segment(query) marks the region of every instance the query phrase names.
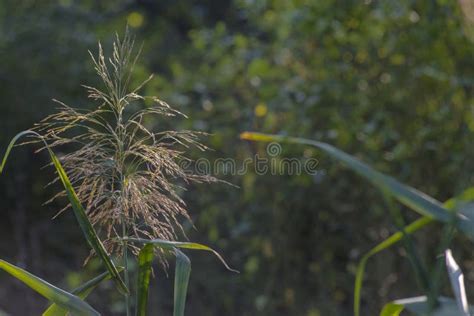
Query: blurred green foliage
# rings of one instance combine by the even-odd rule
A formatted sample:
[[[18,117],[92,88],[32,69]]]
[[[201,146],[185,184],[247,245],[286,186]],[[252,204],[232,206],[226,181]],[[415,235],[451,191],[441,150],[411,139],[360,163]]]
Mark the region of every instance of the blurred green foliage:
[[[12,136],[55,110],[51,97],[75,106],[91,106],[79,84],[96,84],[87,50],[95,51],[98,39],[109,48],[115,32],[122,33],[127,22],[143,44],[142,57],[136,69],[136,83],[155,72],[155,78],[145,89],[145,94],[158,95],[191,118],[181,122],[148,122],[158,128],[179,123],[179,127],[197,129],[213,134],[206,141],[214,150],[205,154],[206,159],[235,158],[239,162],[257,153],[265,157],[265,145],[238,141],[240,131],[251,130],[301,136],[331,143],[443,201],[474,183],[474,46],[472,28],[457,1],[343,1],[319,0],[151,1],[4,0],[0,5],[0,143],[3,149]],[[313,157],[320,161],[317,175],[259,175],[251,171],[241,176],[217,175],[240,188],[222,184],[192,186],[184,193],[196,230],[189,225],[188,238],[215,246],[242,274],[228,274],[213,258],[192,254],[193,272],[190,283],[187,310],[194,315],[350,315],[355,266],[361,254],[394,230],[378,193],[365,182],[316,151],[284,145],[283,157]],[[70,213],[51,220],[60,205],[41,206],[51,195],[48,172],[40,170],[48,158],[21,147],[15,154],[16,162],[8,167],[18,175],[0,178],[1,212],[0,255],[42,277],[63,270],[63,279],[46,278],[70,289],[89,276],[77,274],[88,251]],[[417,294],[417,288],[403,253],[384,253],[368,264],[368,274],[363,293],[363,309],[365,315],[375,315],[387,300]],[[0,308],[15,315],[31,315],[41,310],[46,303],[1,275]],[[170,313],[172,279],[158,269],[149,311]],[[418,243],[426,259],[434,262],[438,226],[419,236]],[[122,308],[112,297],[90,300],[98,309],[119,314]],[[468,247],[460,250],[468,284],[474,280],[474,262]],[[88,265],[90,274],[98,268],[95,261]],[[197,160],[203,153],[191,152]],[[17,200],[26,193],[28,200]]]

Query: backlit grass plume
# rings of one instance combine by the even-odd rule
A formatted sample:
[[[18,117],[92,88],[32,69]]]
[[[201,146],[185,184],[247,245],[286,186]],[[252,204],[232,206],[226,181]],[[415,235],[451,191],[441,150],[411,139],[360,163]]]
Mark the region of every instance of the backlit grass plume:
[[[97,103],[97,107],[93,110],[76,109],[58,101],[59,111],[40,122],[36,128],[53,147],[69,144],[75,150],[61,157],[61,161],[94,227],[104,236],[106,248],[113,253],[122,254],[123,244],[117,239],[121,237],[158,238],[167,240],[176,239],[177,231],[181,230],[180,219],[189,219],[185,204],[178,194],[177,183],[214,181],[212,177],[191,174],[182,168],[180,162],[187,160],[182,151],[191,145],[203,150],[207,149],[197,139],[198,134],[191,131],[165,131],[155,132],[149,129],[144,122],[149,116],[159,116],[164,119],[183,115],[156,97],[147,97],[139,94],[139,90],[149,81],[151,77],[136,88],[130,89],[131,75],[138,56],[134,50],[134,38],[127,32],[122,40],[117,36],[113,46],[113,55],[107,59],[100,44],[97,58],[91,54],[95,69],[103,84],[101,88],[85,86],[89,97]]]

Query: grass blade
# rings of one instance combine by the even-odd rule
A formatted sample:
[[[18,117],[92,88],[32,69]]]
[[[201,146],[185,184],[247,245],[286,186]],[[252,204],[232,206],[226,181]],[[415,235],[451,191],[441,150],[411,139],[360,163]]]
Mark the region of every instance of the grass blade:
[[[380,252],[394,245],[400,241],[404,238],[404,233],[401,231],[395,233],[373,248],[362,257],[357,267],[355,283],[354,292],[354,316],[360,316],[360,306],[361,292],[365,269],[368,259]],[[426,226],[434,221],[431,217],[422,217],[405,227],[405,234],[412,234],[422,228]]]
[[[150,244],[146,244],[141,250],[138,257],[138,263],[139,267],[138,271],[137,296],[137,309],[136,316],[146,316],[147,312],[148,290],[149,290],[150,278],[152,267],[152,262],[154,258],[154,245]]]
[[[379,172],[352,156],[326,143],[300,138],[248,132],[241,133],[241,138],[247,140],[268,142],[275,141],[300,144],[313,146],[322,150],[338,161],[342,162],[351,169],[368,180],[377,187],[385,191],[394,197],[401,203],[424,216],[431,217],[439,221],[447,223],[452,221],[452,215],[440,202],[433,198],[418,190],[401,183],[392,177],[386,175]],[[463,216],[456,214],[457,220],[456,227],[474,241],[474,222]]]
[[[110,272],[105,272],[88,281],[82,285],[75,289],[70,292],[83,300],[102,282],[111,278]],[[66,316],[68,311],[61,307],[56,304],[52,304],[41,316]]]
[[[88,304],[80,299],[80,298],[57,287],[56,287],[26,271],[0,259],[0,268],[19,280],[44,297],[63,308],[72,312],[76,315],[101,315]]]
[[[300,138],[282,136],[248,132],[241,133],[241,138],[247,140],[268,142],[275,141],[293,143],[313,146],[322,150],[328,154],[333,158],[343,163],[357,173],[370,181],[374,185],[395,198],[400,202],[425,217],[406,227],[405,233],[411,233],[425,226],[434,219],[446,223],[452,223],[453,219],[453,214],[456,218],[456,227],[474,241],[474,223],[471,217],[459,214],[454,214],[447,209],[448,205],[444,206],[438,201],[420,191],[405,185],[393,178],[383,174],[375,170],[368,165],[340,150],[326,143]],[[362,258],[357,269],[354,296],[354,312],[356,316],[360,315],[360,294],[365,267],[367,261],[370,257],[394,244],[403,238],[403,232],[398,232],[374,248]]]
[[[102,244],[87,216],[83,207],[78,198],[66,173],[62,167],[58,159],[53,152],[49,150],[50,155],[54,165],[55,166],[62,183],[66,190],[67,195],[75,214],[77,220],[84,234],[89,245],[102,260],[107,269],[114,279],[118,288],[123,294],[127,294],[128,290],[120,276],[119,272]]]
[[[123,281],[117,269],[112,260],[107,253],[102,243],[89,220],[82,205],[79,200],[69,179],[58,158],[39,134],[33,131],[23,131],[14,137],[8,146],[0,167],[0,176],[2,173],[11,150],[20,137],[29,135],[37,137],[44,143],[53,164],[66,191],[69,200],[71,204],[76,218],[88,243],[102,261],[113,278],[118,288],[123,294],[127,294],[128,290]]]
[[[465,287],[464,280],[464,276],[460,268],[454,259],[451,250],[448,248],[445,252],[446,261],[446,265],[448,272],[449,277],[451,284],[460,312],[462,312],[462,316],[469,316],[469,309],[467,297]]]
[[[404,229],[407,225],[404,219],[401,211],[399,207],[394,203],[394,199],[384,190],[382,190],[385,201],[396,227],[403,235],[402,241],[404,249],[407,253],[407,257],[412,267],[418,285],[424,293],[430,290],[431,284],[430,277],[428,273],[428,269],[420,256],[416,248],[411,234],[407,234]]]
[[[360,316],[360,309],[361,289],[367,261],[373,256],[382,251],[394,245],[403,239],[403,232],[399,231],[386,239],[373,248],[363,256],[359,263],[357,268],[354,292],[354,316]],[[443,204],[446,209],[450,210],[454,209],[460,205],[465,205],[465,203],[474,200],[474,186],[465,190],[460,194],[448,200]],[[406,234],[412,234],[434,221],[434,219],[429,217],[424,217],[417,220],[404,228]]]
[[[191,270],[191,263],[188,257],[183,253],[177,249],[175,250],[176,256],[176,266],[175,270],[174,291],[174,311],[173,316],[184,316],[185,307],[187,291]]]
[[[391,310],[400,312],[405,309],[407,310],[415,315],[424,316],[429,314],[431,316],[447,316],[460,315],[459,312],[458,306],[455,300],[445,297],[441,297],[437,300],[439,304],[436,309],[430,312],[430,308],[427,296],[419,296],[421,297],[416,297],[398,300],[389,303],[383,308],[382,312]],[[382,314],[381,312],[380,316],[397,316],[400,315],[395,313],[389,314]],[[470,306],[469,311],[467,315],[470,315],[469,312],[472,314],[474,312],[474,308]],[[395,309],[398,305],[399,310]]]
[[[31,135],[32,132],[27,130],[19,133],[11,140],[9,144],[3,157],[2,162],[0,166],[0,175],[1,175],[5,166],[12,149],[13,149],[14,146],[19,139],[24,136]]]
[[[404,307],[403,305],[400,305],[392,303],[389,303],[384,306],[382,312],[381,310],[380,316],[399,316],[402,311],[403,311]]]
[[[143,314],[137,314],[137,316],[145,315],[146,307],[146,299],[148,291],[149,277],[149,268],[148,266],[153,258],[153,247],[159,247],[168,250],[174,250],[176,257],[175,284],[174,295],[174,316],[183,316],[184,312],[187,290],[191,268],[191,264],[189,258],[182,253],[178,248],[200,250],[212,252],[223,264],[227,269],[234,272],[238,272],[237,270],[231,269],[219,253],[209,247],[199,243],[170,241],[159,239],[122,238],[122,241],[139,243],[145,245],[139,256],[143,257],[141,263],[139,258],[140,271],[139,272],[139,298],[138,305],[139,309]]]
[[[202,244],[189,242],[182,242],[170,241],[159,239],[152,239],[130,238],[125,238],[122,240],[144,244],[152,244],[161,248],[171,250],[175,248],[191,249],[198,250],[208,251],[213,253],[222,263],[228,270],[239,273],[238,271],[231,268],[229,266],[218,252],[207,246]]]

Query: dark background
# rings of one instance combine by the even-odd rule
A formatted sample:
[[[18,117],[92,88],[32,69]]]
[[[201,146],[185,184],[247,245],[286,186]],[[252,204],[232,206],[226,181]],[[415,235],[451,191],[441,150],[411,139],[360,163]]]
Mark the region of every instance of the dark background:
[[[234,158],[239,162],[258,153],[264,158],[266,145],[239,141],[239,132],[251,130],[300,136],[329,142],[442,201],[473,185],[474,157],[474,58],[473,4],[469,1],[368,1],[241,0],[203,1],[47,1],[0,1],[0,148],[5,148],[12,137],[54,111],[53,97],[77,107],[93,107],[80,84],[98,84],[87,51],[96,52],[99,39],[109,53],[115,32],[123,34],[127,22],[144,49],[135,73],[136,83],[154,72],[155,79],[145,88],[144,94],[158,96],[189,116],[188,120],[172,121],[172,128],[196,129],[213,134],[203,140],[215,151],[188,153],[195,158]],[[319,151],[284,144],[282,157],[311,157],[319,160],[317,175],[258,175],[252,170],[240,176],[217,174],[240,188],[223,184],[193,185],[183,194],[197,229],[188,229],[188,239],[214,246],[240,274],[226,271],[215,258],[203,253],[189,253],[193,263],[187,306],[187,315],[351,315],[355,267],[362,254],[395,230],[378,192],[367,183]],[[22,267],[68,290],[103,270],[94,260],[81,271],[88,249],[71,212],[51,220],[63,204],[42,205],[59,187],[44,187],[52,178],[52,169],[41,169],[48,161],[46,155],[34,153],[34,147],[16,148],[5,173],[0,179],[0,257]],[[421,294],[403,250],[394,248],[369,261],[363,292],[363,315],[377,315],[382,305],[392,299]],[[0,309],[12,315],[38,315],[48,303],[8,275],[0,273]],[[173,268],[165,273],[157,263],[150,298],[150,314],[171,315]],[[92,294],[89,302],[106,315],[120,315],[124,307],[109,282]],[[474,260],[471,242],[457,238],[453,250],[465,272],[469,295],[474,296]],[[435,225],[419,234],[416,243],[427,262],[435,260],[440,227]],[[416,214],[403,210],[407,220],[417,218]],[[442,292],[451,295],[446,281]]]

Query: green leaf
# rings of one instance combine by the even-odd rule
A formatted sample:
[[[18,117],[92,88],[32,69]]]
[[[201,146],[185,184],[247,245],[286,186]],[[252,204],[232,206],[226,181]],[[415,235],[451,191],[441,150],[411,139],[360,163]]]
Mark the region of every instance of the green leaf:
[[[0,259],[0,268],[24,283],[39,294],[63,308],[72,312],[76,315],[101,315],[88,304],[80,299],[80,298],[57,287],[56,287],[26,271]]]
[[[10,153],[17,141],[22,137],[33,133],[35,133],[27,130],[19,133],[11,140],[4,155],[2,160],[2,164],[0,166],[0,175],[1,175],[8,159]]]
[[[456,300],[459,309],[463,316],[469,316],[469,310],[467,297],[465,287],[464,280],[464,276],[460,268],[453,257],[450,248],[445,251],[446,266],[453,291],[455,295]]]
[[[175,250],[176,256],[175,281],[174,282],[174,316],[184,316],[185,307],[187,291],[191,270],[191,263],[188,257],[183,253],[177,249]]]
[[[99,284],[103,281],[108,280],[112,277],[109,272],[104,272],[98,276],[88,281],[79,287],[71,291],[71,293],[77,296],[81,299],[84,300],[95,288]],[[41,315],[46,316],[66,316],[68,311],[64,309],[56,304],[53,304]],[[119,271],[124,269],[123,268],[119,268]]]
[[[360,305],[361,291],[364,274],[367,261],[373,256],[382,251],[398,243],[403,237],[403,233],[399,231],[386,239],[373,248],[362,257],[357,268],[354,292],[354,316],[360,316]],[[474,200],[474,187],[465,190],[460,194],[448,200],[443,205],[449,210],[456,208],[459,208],[459,213],[467,216],[468,218],[469,206],[473,204],[466,203]],[[431,217],[424,217],[417,220],[404,228],[406,234],[412,234],[434,221]]]
[[[138,262],[139,268],[138,272],[137,295],[137,316],[146,316],[147,312],[148,290],[149,290],[150,278],[152,267],[152,262],[154,258],[154,245],[150,244],[146,244],[141,250],[138,257]]]
[[[373,248],[361,258],[357,267],[355,284],[354,293],[354,316],[360,316],[360,304],[361,292],[362,284],[365,272],[365,268],[368,260],[369,259],[376,254],[392,246],[402,240],[404,235],[403,232],[400,231],[395,233]],[[422,217],[404,228],[406,234],[412,234],[420,229],[433,222],[433,219],[428,217]]]
[[[308,145],[316,147],[322,150],[338,161],[342,162],[354,171],[371,182],[375,186],[385,191],[396,199],[401,203],[424,216],[430,217],[442,222],[448,223],[452,221],[452,213],[445,208],[440,202],[433,198],[418,190],[401,183],[395,179],[379,172],[352,156],[326,143],[301,138],[289,137],[277,135],[270,135],[258,133],[245,132],[241,134],[241,138],[246,140],[270,142],[274,141]],[[457,221],[457,228],[474,241],[474,222],[468,218],[456,213]]]
[[[159,239],[152,239],[130,238],[124,238],[121,240],[145,244],[152,244],[160,247],[166,249],[172,250],[176,247],[177,248],[190,249],[208,251],[213,253],[222,263],[228,270],[239,273],[238,271],[231,268],[228,265],[219,253],[207,246],[202,244],[189,242],[182,242],[170,241]]]
[[[90,246],[101,259],[109,272],[113,277],[119,290],[124,294],[128,293],[128,290],[120,276],[116,267],[104,247],[101,241],[98,237],[86,214],[84,209],[77,196],[67,176],[58,159],[51,150],[49,150],[52,161],[65,188],[69,200],[73,208],[77,220]]]
[[[405,185],[393,178],[383,174],[375,170],[368,165],[340,150],[326,143],[300,138],[282,136],[248,132],[241,133],[241,138],[246,140],[270,142],[274,141],[300,144],[313,146],[322,150],[328,154],[333,158],[345,164],[354,171],[368,180],[377,187],[397,199],[398,201],[424,216],[420,219],[405,228],[405,233],[412,233],[425,226],[435,219],[445,223],[451,223],[453,214],[447,208],[453,208],[456,203],[455,199],[448,201],[445,207],[438,201],[420,191]],[[357,269],[354,296],[354,312],[356,316],[360,315],[360,295],[362,283],[366,262],[370,257],[400,241],[403,237],[403,232],[398,232],[387,239],[367,253],[361,260]],[[457,221],[456,226],[469,237],[474,241],[474,212],[465,212],[461,210],[457,215]],[[463,193],[463,199],[474,194],[474,188]]]
[[[139,255],[138,303],[137,316],[145,315],[146,311],[146,306],[151,268],[151,262],[153,259],[153,247],[159,247],[168,250],[174,250],[176,255],[175,287],[174,292],[174,316],[180,316],[184,315],[185,304],[187,289],[191,268],[190,260],[180,251],[176,248],[200,250],[208,251],[217,256],[227,269],[234,272],[239,272],[231,269],[220,255],[216,251],[209,247],[201,244],[189,242],[180,242],[157,239],[123,238],[122,241],[145,244]]]
[[[424,316],[428,314],[429,310],[429,306],[428,301],[426,296],[419,296],[421,297],[416,297],[398,300],[392,302],[386,305],[379,316],[387,316],[393,314],[383,314],[384,310],[388,309],[395,310],[395,306],[399,306],[400,312],[404,309],[408,310],[415,315]],[[429,316],[445,316],[462,315],[455,300],[445,297],[438,297],[438,306],[432,312]],[[471,314],[474,313],[474,308],[471,306],[469,310]],[[398,315],[397,313],[392,315]]]
[[[120,276],[119,272],[110,257],[107,253],[101,241],[98,237],[86,214],[84,209],[78,198],[70,181],[59,160],[40,134],[33,131],[23,131],[14,137],[8,146],[0,167],[0,174],[2,173],[11,150],[20,137],[30,135],[38,137],[44,144],[49,153],[52,162],[66,191],[69,200],[71,204],[76,218],[88,243],[102,261],[113,278],[118,288],[123,294],[127,294],[128,290]]]
[[[401,312],[402,312],[404,308],[403,305],[400,305],[392,303],[389,303],[384,306],[382,312],[381,310],[380,316],[399,316]]]

